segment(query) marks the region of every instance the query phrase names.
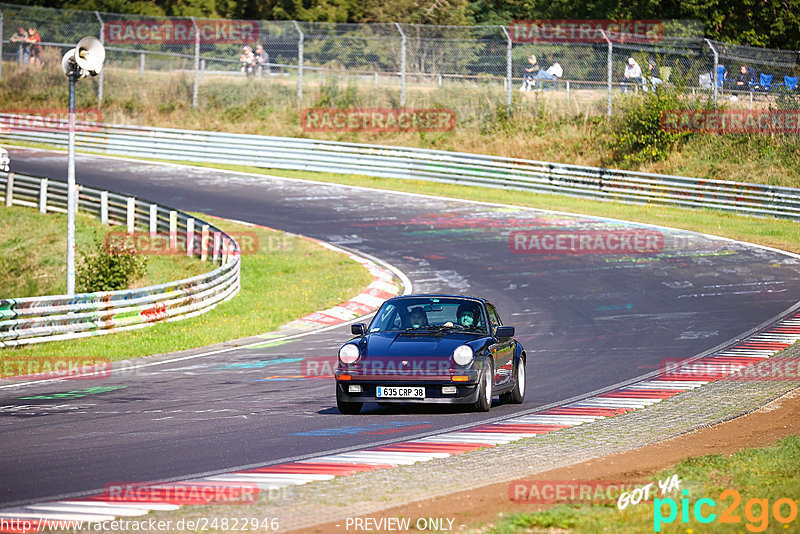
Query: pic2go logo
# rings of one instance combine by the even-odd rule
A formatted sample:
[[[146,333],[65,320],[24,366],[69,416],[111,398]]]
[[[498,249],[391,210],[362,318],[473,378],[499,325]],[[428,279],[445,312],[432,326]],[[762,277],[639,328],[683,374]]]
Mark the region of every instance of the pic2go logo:
[[[736,513],[741,501],[741,496],[737,490],[727,489],[720,494],[721,502],[731,497],[733,502],[718,516],[710,511],[718,505],[712,498],[701,498],[691,505],[688,497],[689,491],[684,489],[680,501],[681,523],[688,523],[690,519],[690,511],[696,521],[703,524],[709,524],[716,520],[720,523],[737,524],[742,522],[741,516]],[[796,502],[789,498],[782,498],[775,501],[771,507],[768,499],[751,498],[744,504],[744,515],[747,520],[746,529],[751,532],[763,532],[769,527],[770,511],[775,520],[784,525],[791,523],[797,518],[798,508]],[[654,498],[653,523],[654,532],[661,532],[662,524],[671,524],[677,519],[678,511],[678,505],[673,498]],[[668,511],[664,517],[665,506]]]

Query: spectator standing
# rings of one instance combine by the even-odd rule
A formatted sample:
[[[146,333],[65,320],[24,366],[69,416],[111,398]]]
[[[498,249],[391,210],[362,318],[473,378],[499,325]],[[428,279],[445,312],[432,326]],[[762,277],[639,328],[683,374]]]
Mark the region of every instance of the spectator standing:
[[[31,45],[30,56],[30,64],[39,67],[42,65],[41,60],[42,47],[41,43],[42,39],[40,34],[35,28],[31,27],[28,31],[28,41]]]
[[[625,68],[624,75],[625,82],[632,83],[636,83],[641,85],[645,85],[644,77],[643,79],[642,74],[642,69],[638,63],[633,57],[629,57],[626,64]],[[623,92],[626,92],[626,87],[623,85]]]
[[[523,84],[519,91],[531,91],[535,85],[534,79],[540,68],[536,56],[532,54],[528,57],[529,66],[524,68],[522,73],[523,79]]]
[[[10,41],[19,43],[21,53],[20,61],[22,65],[27,65],[30,60],[30,54],[31,44],[28,38],[28,33],[24,27],[18,27],[17,33],[10,38]]]
[[[256,47],[254,55],[260,73],[264,73],[269,74],[271,73],[269,62],[269,56],[260,43]]]

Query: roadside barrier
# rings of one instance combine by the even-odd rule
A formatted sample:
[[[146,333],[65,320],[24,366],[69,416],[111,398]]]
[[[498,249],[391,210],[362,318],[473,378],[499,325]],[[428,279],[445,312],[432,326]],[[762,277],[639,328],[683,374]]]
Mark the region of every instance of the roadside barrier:
[[[230,236],[212,224],[176,210],[143,200],[79,185],[78,211],[97,215],[103,223],[124,225],[130,235],[144,228],[153,236],[168,236],[168,245],[174,253],[196,257],[220,265],[210,272],[185,279],[137,289],[76,294],[73,298],[62,295],[0,300],[0,348],[58,340],[72,339],[146,327],[158,322],[179,320],[205,313],[236,294],[240,287],[240,245]],[[42,212],[67,212],[67,183],[13,173],[0,172],[0,185],[5,206],[19,205],[37,208]]]
[[[697,208],[708,208],[744,214],[800,219],[800,189],[786,187],[655,174],[447,151],[241,134],[103,124],[77,121],[77,145],[81,150],[108,154],[180,161],[222,163],[266,168],[349,174],[450,183],[552,194],[560,194],[600,200]],[[0,113],[0,139],[32,142],[67,147],[66,121],[50,120],[46,125],[37,117]]]

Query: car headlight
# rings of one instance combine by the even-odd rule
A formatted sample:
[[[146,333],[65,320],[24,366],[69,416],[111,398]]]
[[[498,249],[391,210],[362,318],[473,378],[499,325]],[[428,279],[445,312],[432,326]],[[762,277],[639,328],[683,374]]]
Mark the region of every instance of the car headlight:
[[[470,364],[472,362],[474,354],[472,349],[466,345],[461,345],[455,349],[453,354],[453,358],[456,364],[463,366]]]
[[[342,363],[347,364],[351,364],[358,360],[360,353],[358,346],[352,343],[348,343],[341,347],[339,351],[339,359]]]

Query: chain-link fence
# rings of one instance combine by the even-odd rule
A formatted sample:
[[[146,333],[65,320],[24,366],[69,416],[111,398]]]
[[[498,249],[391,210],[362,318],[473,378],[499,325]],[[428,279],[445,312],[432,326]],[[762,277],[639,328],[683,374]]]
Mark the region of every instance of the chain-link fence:
[[[100,106],[109,94],[117,100],[140,97],[158,83],[168,87],[172,97],[193,106],[238,104],[245,94],[269,100],[276,106],[317,107],[446,107],[457,110],[458,119],[507,107],[509,111],[545,100],[554,102],[557,109],[612,114],[620,95],[648,91],[661,85],[676,87],[688,95],[749,109],[798,108],[800,53],[730,45],[705,39],[697,31],[698,25],[680,21],[659,21],[657,38],[628,39],[603,31],[581,39],[521,39],[518,26],[433,26],[390,23],[357,24],[179,18],[49,9],[0,4],[2,31],[2,59],[9,67],[56,61],[83,36],[94,35],[102,40],[108,52],[104,72],[92,85]],[[36,28],[42,43],[30,43],[19,35],[29,28]]]

